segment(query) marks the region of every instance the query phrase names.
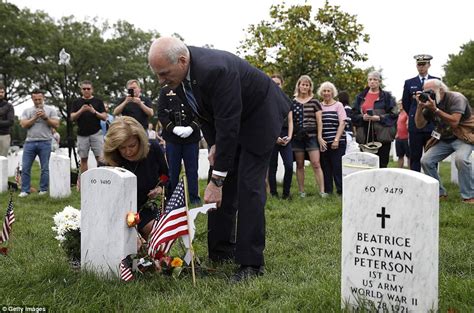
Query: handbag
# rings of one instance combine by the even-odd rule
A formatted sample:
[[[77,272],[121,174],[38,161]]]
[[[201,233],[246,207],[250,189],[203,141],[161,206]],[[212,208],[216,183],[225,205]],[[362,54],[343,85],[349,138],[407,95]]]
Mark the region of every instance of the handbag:
[[[372,141],[374,137],[374,128],[370,120],[369,119],[368,130],[367,129],[366,143],[364,144],[360,144],[359,147],[362,152],[367,152],[375,154],[379,151],[378,150],[382,145],[382,143],[381,142],[373,141],[369,143],[368,140],[370,131],[372,130]]]
[[[453,134],[459,139],[465,142],[470,144],[474,144],[474,117],[472,114],[469,118],[464,121],[460,122],[457,126],[452,128]]]
[[[385,126],[379,123],[374,123],[373,127],[374,127],[375,132],[377,140],[381,142],[391,142],[395,140],[396,132],[396,124],[391,126]]]

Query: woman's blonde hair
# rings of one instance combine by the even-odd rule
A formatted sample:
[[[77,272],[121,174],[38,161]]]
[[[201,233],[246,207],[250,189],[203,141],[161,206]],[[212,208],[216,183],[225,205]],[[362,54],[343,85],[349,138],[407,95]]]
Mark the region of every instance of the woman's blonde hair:
[[[127,141],[131,136],[136,136],[139,142],[138,160],[144,159],[148,155],[149,149],[148,137],[142,125],[134,118],[127,116],[123,116],[115,119],[108,129],[104,142],[104,159],[109,166],[120,166],[124,159],[120,153],[119,147]]]
[[[314,85],[312,79],[307,75],[302,75],[298,80],[295,87],[294,94],[295,97],[299,96],[299,87],[300,83],[304,80],[306,80],[310,83],[310,87],[309,94],[312,98],[313,97],[313,93]]]

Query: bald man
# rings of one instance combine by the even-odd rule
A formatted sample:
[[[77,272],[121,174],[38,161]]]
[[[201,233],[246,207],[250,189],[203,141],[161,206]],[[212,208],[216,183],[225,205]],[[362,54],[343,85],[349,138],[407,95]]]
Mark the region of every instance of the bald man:
[[[208,246],[210,259],[216,261],[234,259],[241,266],[231,278],[231,283],[262,275],[264,270],[265,224],[264,208],[266,200],[265,179],[272,150],[290,108],[290,100],[274,82],[264,73],[230,52],[187,46],[177,38],[164,37],[156,40],[151,46],[148,57],[150,66],[157,76],[161,85],[166,85],[172,89],[190,106],[199,118],[204,136],[210,147],[209,162],[213,168],[212,176],[204,194],[204,202],[209,203],[218,203],[218,209],[208,215]],[[236,241],[233,237],[236,211],[238,211],[236,235]]]

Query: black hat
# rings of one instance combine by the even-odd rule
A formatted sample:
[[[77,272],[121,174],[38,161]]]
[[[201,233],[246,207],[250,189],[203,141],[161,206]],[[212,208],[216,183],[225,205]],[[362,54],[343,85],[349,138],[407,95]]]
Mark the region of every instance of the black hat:
[[[415,59],[417,63],[429,63],[430,61],[433,57],[431,55],[425,54],[417,54],[419,55],[415,55],[414,58]]]

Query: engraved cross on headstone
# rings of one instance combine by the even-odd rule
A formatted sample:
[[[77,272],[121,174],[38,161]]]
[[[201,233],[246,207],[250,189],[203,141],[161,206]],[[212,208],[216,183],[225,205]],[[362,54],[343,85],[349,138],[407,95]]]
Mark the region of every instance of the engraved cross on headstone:
[[[377,218],[381,217],[381,228],[384,229],[385,227],[385,218],[390,218],[390,215],[386,214],[385,213],[385,209],[387,208],[383,207],[382,208],[381,207],[382,211],[383,212],[376,214]]]

